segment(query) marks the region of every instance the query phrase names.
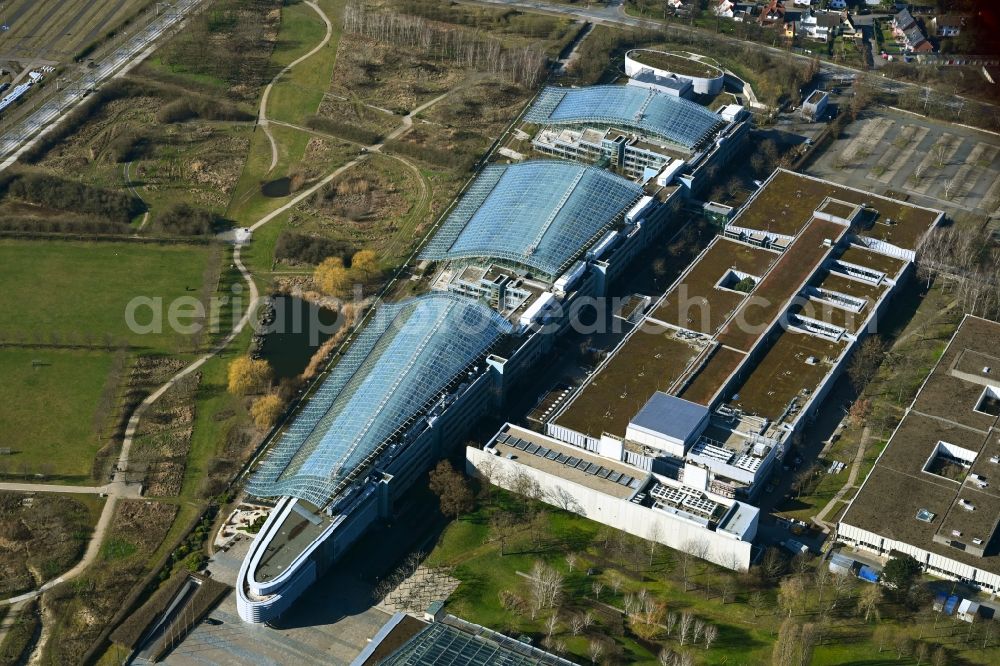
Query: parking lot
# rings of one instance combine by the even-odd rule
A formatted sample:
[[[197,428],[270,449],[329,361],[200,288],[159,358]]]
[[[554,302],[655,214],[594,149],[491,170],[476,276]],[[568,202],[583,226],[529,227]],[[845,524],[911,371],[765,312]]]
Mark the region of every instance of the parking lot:
[[[811,174],[879,194],[890,192],[906,195],[912,202],[947,210],[960,210],[983,215],[995,215],[1000,207],[1000,137],[953,124],[941,123],[915,115],[890,109],[868,111],[858,121],[851,124],[840,138],[827,148],[808,170]]]

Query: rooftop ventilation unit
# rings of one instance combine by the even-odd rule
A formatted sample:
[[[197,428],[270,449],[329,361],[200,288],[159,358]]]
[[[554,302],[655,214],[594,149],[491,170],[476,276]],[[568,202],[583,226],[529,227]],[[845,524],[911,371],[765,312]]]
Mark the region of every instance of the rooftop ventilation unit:
[[[959,499],[958,503],[962,508],[970,512],[975,510],[975,505],[967,500],[963,499]]]

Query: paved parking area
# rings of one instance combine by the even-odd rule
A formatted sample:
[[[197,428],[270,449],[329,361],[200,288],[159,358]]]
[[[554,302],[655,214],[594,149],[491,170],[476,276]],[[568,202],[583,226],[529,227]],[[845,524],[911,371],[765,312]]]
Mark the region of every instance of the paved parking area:
[[[869,190],[880,194],[891,191],[908,195],[911,201],[936,208],[957,209],[983,215],[996,215],[1000,210],[1000,137],[987,133],[888,109],[879,109],[865,113],[860,120],[850,125],[842,137],[833,143],[808,169],[809,173],[857,188]]]
[[[275,626],[246,624],[240,619],[236,607],[235,591],[230,592],[210,615],[218,624],[202,622],[165,658],[164,663],[181,666],[229,665],[349,664],[391,615],[371,606],[371,586],[356,575],[335,568],[315,584]],[[209,568],[213,577],[228,584],[235,582],[239,567],[251,541],[245,537],[227,552],[215,554]]]

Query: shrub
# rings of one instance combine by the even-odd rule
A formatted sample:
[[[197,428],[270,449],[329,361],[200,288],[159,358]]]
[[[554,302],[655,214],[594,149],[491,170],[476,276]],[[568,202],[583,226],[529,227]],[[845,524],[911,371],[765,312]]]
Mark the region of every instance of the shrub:
[[[137,198],[124,194],[94,187],[48,174],[34,173],[25,173],[17,176],[8,184],[7,195],[35,204],[72,212],[93,215],[126,224],[136,215],[144,210],[144,204]]]
[[[277,238],[275,246],[275,258],[283,261],[318,264],[328,257],[338,257],[345,261],[350,254],[352,249],[347,243],[307,235],[289,231],[282,231]]]
[[[192,206],[186,203],[178,203],[157,217],[156,224],[162,232],[170,234],[193,236],[214,234],[222,225],[222,220],[215,214],[209,211]]]
[[[363,144],[370,145],[378,143],[383,138],[380,134],[374,131],[329,118],[314,115],[307,118],[306,125],[310,128]]]

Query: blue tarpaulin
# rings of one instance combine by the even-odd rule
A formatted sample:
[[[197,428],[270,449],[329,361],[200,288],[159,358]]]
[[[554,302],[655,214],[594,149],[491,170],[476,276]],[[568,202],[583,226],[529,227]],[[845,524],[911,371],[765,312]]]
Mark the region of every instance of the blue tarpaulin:
[[[943,612],[950,616],[961,599],[957,596],[954,595],[949,597],[944,607]]]
[[[862,566],[858,573],[858,577],[869,582],[877,583],[879,579],[879,572],[871,567],[866,565],[867,566]]]

